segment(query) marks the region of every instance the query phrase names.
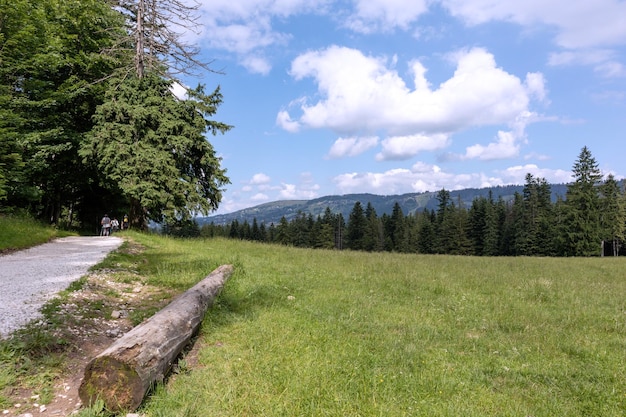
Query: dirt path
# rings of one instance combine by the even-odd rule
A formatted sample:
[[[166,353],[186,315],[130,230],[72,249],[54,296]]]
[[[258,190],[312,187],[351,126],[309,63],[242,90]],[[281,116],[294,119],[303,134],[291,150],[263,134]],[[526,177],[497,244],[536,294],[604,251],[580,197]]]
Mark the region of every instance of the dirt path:
[[[12,332],[39,316],[39,311],[43,304],[59,292],[67,288],[69,284],[86,274],[89,268],[103,260],[109,252],[120,246],[123,240],[116,237],[65,237],[28,249],[0,256],[0,338],[4,338]]]

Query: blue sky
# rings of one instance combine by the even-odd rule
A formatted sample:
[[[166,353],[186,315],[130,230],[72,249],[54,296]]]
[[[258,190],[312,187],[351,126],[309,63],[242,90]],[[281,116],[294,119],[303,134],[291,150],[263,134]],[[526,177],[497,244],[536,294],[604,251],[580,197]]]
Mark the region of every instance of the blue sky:
[[[571,169],[583,146],[588,146],[604,174],[626,175],[626,1],[616,0],[201,0],[201,29],[194,41],[201,50],[201,57],[224,75],[205,73],[184,82],[205,84],[208,91],[220,84],[225,101],[214,118],[235,127],[225,135],[209,137],[231,179],[217,213],[226,213],[272,201],[366,192],[383,195],[524,183],[526,172],[554,183],[570,181]]]

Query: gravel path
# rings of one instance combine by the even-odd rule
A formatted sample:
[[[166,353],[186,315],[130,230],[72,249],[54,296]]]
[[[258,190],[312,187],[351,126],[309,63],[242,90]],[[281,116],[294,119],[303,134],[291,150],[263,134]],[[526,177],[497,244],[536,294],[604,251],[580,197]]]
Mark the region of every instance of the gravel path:
[[[89,268],[103,260],[109,252],[120,246],[123,240],[116,237],[66,237],[22,251],[0,256],[0,338],[6,337],[13,331],[18,329],[32,320],[40,317],[39,311],[45,302],[52,298],[57,293],[67,288],[69,284],[86,274]]]

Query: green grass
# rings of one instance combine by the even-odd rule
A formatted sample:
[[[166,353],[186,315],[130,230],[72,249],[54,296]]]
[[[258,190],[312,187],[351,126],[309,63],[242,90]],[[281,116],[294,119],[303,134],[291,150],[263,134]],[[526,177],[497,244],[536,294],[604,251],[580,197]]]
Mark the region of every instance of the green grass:
[[[219,264],[232,263],[237,267],[218,301],[205,318],[199,340],[198,366],[174,376],[166,386],[159,386],[142,410],[148,416],[549,416],[561,415],[622,416],[626,411],[626,368],[622,365],[626,348],[626,300],[625,259],[488,258],[358,253],[299,249],[226,240],[186,241],[139,237],[148,248],[142,269],[156,282],[188,287]]]
[[[69,234],[66,232],[60,231],[53,227],[46,225],[27,216],[17,215],[4,215],[0,214],[0,252],[10,250],[14,250],[26,248],[39,244],[44,243],[55,237]]]
[[[221,264],[235,264],[235,272],[205,319],[196,344],[198,351],[185,357],[166,385],[158,385],[140,411],[148,417],[261,416],[623,416],[626,412],[626,279],[626,258],[490,258],[412,255],[309,250],[228,240],[179,240],[130,232],[126,234],[137,248],[111,254],[102,265],[120,280],[140,278],[143,282],[183,292]],[[14,356],[23,362],[23,352],[0,347],[0,357],[5,364]],[[22,376],[0,371],[0,386]],[[97,407],[83,411],[80,416],[103,416],[107,413]],[[20,373],[32,372],[34,366],[20,366]]]

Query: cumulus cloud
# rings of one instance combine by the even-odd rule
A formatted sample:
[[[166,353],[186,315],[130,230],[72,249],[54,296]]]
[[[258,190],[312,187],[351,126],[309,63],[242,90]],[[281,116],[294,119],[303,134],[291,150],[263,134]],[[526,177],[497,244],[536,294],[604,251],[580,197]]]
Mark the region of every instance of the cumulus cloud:
[[[444,134],[425,135],[419,134],[414,135],[388,137],[382,141],[382,151],[376,155],[376,159],[380,161],[385,160],[405,160],[413,157],[422,151],[432,151],[444,148],[448,145],[448,136]]]
[[[498,140],[485,146],[478,144],[468,147],[464,156],[463,159],[470,159],[491,160],[511,158],[517,156],[519,153],[520,147],[516,140],[515,135],[511,132],[499,131],[497,136]]]
[[[539,101],[544,102],[547,100],[547,95],[546,82],[543,74],[539,73],[527,73],[525,81],[525,85],[529,94],[534,97]]]
[[[288,127],[297,124],[312,128],[327,128],[339,132],[349,133],[384,130],[392,136],[420,135],[441,137],[470,127],[511,123],[520,114],[527,111],[530,100],[535,96],[545,97],[540,74],[532,74],[525,82],[498,67],[492,54],[481,48],[457,51],[447,57],[457,67],[452,77],[433,89],[425,76],[426,69],[418,60],[412,63],[413,86],[408,86],[395,69],[388,58],[367,56],[357,50],[336,45],[322,50],[308,52],[299,56],[293,61],[290,74],[297,80],[310,77],[316,82],[321,99],[315,103],[307,104],[312,100],[300,102],[300,115],[296,120],[286,111],[279,113],[278,118]]]
[[[279,199],[285,199],[289,200],[296,199],[312,199],[318,197],[317,191],[319,190],[319,186],[307,187],[309,186],[302,187],[295,184],[285,183],[281,183],[279,195]]]
[[[258,173],[254,175],[250,181],[250,185],[264,185],[270,183],[271,179],[269,176],[263,173]]]
[[[331,147],[327,156],[330,159],[337,159],[347,157],[353,157],[361,154],[378,145],[379,138],[375,136],[371,136],[369,137],[356,137],[338,138]]]
[[[277,114],[276,120],[276,124],[283,129],[289,132],[294,133],[298,132],[300,129],[300,122],[292,120],[288,112],[283,110]]]
[[[356,0],[354,3],[354,9],[345,20],[345,26],[356,32],[362,33],[385,32],[398,28],[406,30],[410,27],[410,24],[416,21],[420,15],[427,12],[428,6],[426,0],[415,0],[411,1],[401,0]]]
[[[347,193],[373,192],[384,195],[418,192],[437,191],[443,188],[450,190],[454,190],[470,188],[481,188],[514,184],[524,184],[526,174],[530,173],[537,177],[546,178],[549,183],[564,183],[571,180],[571,172],[560,170],[541,168],[533,164],[511,167],[501,171],[494,172],[494,176],[483,173],[457,173],[447,172],[438,166],[420,162],[415,163],[410,169],[395,169],[379,172],[346,173],[334,177],[333,181],[340,192]]]
[[[528,164],[524,165],[518,165],[496,172],[506,181],[511,183],[524,184],[526,173],[530,173],[534,176],[540,178],[545,178],[550,183],[567,183],[572,181],[572,172],[559,169],[555,170],[553,169],[541,168],[534,164]]]
[[[423,163],[418,163],[410,169],[393,169],[381,172],[347,173],[336,176],[333,181],[340,192],[345,193],[373,192],[378,194],[387,195],[414,192],[436,191],[442,188],[451,189],[461,189],[471,187],[481,187],[502,184],[498,179],[490,179],[481,174],[455,174],[444,171],[437,166]]]

